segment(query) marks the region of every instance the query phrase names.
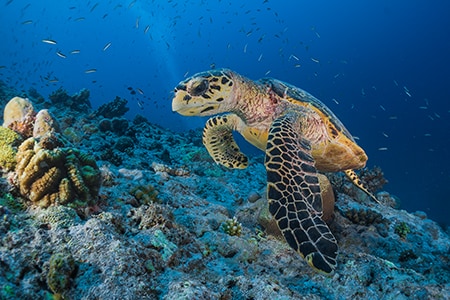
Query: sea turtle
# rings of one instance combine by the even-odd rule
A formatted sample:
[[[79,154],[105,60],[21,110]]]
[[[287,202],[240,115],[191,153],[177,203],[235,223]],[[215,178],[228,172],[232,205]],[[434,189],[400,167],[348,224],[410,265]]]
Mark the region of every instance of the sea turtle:
[[[228,69],[216,69],[196,74],[175,86],[172,110],[184,116],[207,116],[221,114],[208,119],[203,132],[203,142],[212,158],[218,163],[230,168],[245,168],[249,160],[240,150],[233,137],[232,132],[237,131],[249,142],[265,152],[265,164],[267,172],[267,197],[269,204],[269,210],[276,220],[279,228],[288,244],[300,254],[315,269],[327,274],[332,274],[335,268],[338,248],[336,240],[327,225],[322,219],[322,202],[317,172],[331,172],[344,171],[358,187],[370,194],[352,170],[364,167],[367,160],[364,150],[358,146],[353,138],[338,118],[319,100],[305,91],[287,83],[271,78],[265,78],[254,82]]]

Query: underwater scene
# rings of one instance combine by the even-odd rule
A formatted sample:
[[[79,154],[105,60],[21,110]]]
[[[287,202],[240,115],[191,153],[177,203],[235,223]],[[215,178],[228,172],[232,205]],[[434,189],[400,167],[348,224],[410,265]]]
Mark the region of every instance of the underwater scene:
[[[446,1],[351,1],[199,0],[55,1],[1,0],[0,5],[0,217],[0,299],[414,299],[450,299],[450,70],[450,4]]]

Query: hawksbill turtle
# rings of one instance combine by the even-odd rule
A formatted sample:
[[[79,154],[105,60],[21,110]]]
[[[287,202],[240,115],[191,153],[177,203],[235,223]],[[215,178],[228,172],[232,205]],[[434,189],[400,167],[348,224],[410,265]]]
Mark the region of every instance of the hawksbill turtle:
[[[353,170],[364,167],[368,158],[363,149],[358,145],[339,119],[321,101],[302,89],[273,78],[265,78],[255,81],[246,78],[228,69],[215,69],[197,74],[179,83],[176,87],[171,110],[185,116],[207,116],[221,114],[210,118],[206,123],[203,133],[203,142],[209,153],[216,162],[230,168],[244,169],[248,164],[248,159],[240,150],[232,135],[232,131],[237,131],[249,142],[265,152],[265,165],[267,172],[267,197],[269,204],[269,210],[288,244],[302,256],[313,269],[331,275],[336,267],[338,247],[337,242],[326,223],[322,219],[322,200],[317,171],[326,172],[344,171],[354,184],[376,199],[362,184]]]

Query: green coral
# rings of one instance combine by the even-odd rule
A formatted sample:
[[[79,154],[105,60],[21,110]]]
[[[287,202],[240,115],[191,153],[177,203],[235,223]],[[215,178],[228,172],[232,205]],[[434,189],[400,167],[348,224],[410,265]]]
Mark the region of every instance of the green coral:
[[[242,232],[242,227],[241,223],[239,223],[236,217],[234,217],[232,218],[227,220],[221,224],[221,230],[231,236],[240,236]]]
[[[49,271],[47,275],[47,283],[52,292],[55,293],[57,298],[64,298],[64,293],[68,291],[72,282],[72,279],[75,274],[76,268],[76,263],[74,259],[70,253],[66,251],[56,253],[51,256],[49,262]]]
[[[400,222],[395,226],[394,231],[401,239],[406,239],[407,234],[411,232],[411,230],[409,226],[406,222]]]
[[[21,138],[19,134],[8,128],[0,127],[0,168],[4,169],[9,171],[14,169],[16,164],[16,151],[14,148],[19,142]]]

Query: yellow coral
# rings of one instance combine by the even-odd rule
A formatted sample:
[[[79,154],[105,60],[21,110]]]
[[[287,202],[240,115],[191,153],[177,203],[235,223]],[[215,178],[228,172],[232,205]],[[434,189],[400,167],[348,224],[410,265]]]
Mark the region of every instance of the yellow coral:
[[[11,170],[15,168],[16,162],[15,156],[16,154],[14,147],[17,142],[20,141],[20,136],[12,130],[4,127],[0,127],[0,167],[7,170]]]

